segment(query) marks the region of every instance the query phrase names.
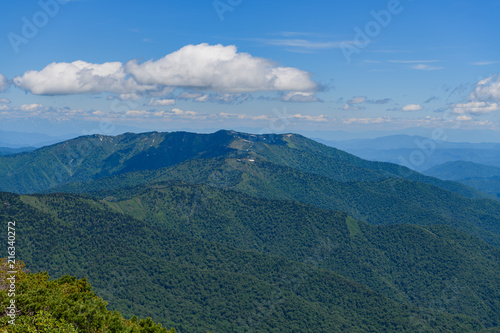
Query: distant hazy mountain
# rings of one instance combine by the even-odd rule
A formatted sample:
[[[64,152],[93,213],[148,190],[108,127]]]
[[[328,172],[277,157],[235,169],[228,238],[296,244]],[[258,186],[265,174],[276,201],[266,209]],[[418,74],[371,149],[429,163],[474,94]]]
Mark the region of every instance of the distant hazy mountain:
[[[484,192],[500,197],[500,168],[492,166],[489,166],[471,162],[461,161],[455,161],[453,162],[448,162],[434,167],[423,172],[424,174],[445,180],[453,180],[475,188]]]
[[[500,176],[500,168],[491,166],[488,166],[472,162],[464,161],[454,161],[452,162],[448,162],[434,167],[424,171],[423,174],[445,180],[455,180],[455,181],[473,178],[489,178],[497,176]]]
[[[500,167],[500,143],[494,143],[443,142],[420,136],[396,135],[372,139],[365,139],[341,141],[330,141],[318,139],[318,142],[343,150],[362,158],[374,161],[381,161],[399,164],[420,172],[428,169],[434,166],[448,162],[461,160]]]
[[[35,147],[42,147],[48,145],[53,144],[67,140],[76,136],[72,135],[59,136],[55,137],[44,134],[34,133],[26,133],[7,131],[0,131],[0,147],[12,148]]]

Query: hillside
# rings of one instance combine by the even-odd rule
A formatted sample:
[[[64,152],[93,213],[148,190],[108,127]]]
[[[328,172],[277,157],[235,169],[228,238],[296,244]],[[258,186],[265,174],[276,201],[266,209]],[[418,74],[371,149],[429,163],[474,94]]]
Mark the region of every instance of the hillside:
[[[450,228],[437,226],[422,227],[407,225],[376,227],[353,219],[344,213],[328,211],[290,201],[279,201],[253,198],[236,192],[212,188],[204,185],[192,185],[175,182],[164,182],[110,191],[101,194],[107,204],[116,211],[126,213],[154,225],[202,239],[222,243],[245,250],[252,250],[301,262],[307,262],[335,272],[399,301],[425,307],[442,309],[452,313],[473,315],[477,318],[497,317],[496,308],[500,307],[500,250],[490,247],[474,238]],[[453,301],[443,301],[444,290]]]
[[[182,132],[162,133],[125,134],[116,137],[94,136],[84,137],[40,149],[33,152],[0,158],[0,188],[9,191],[25,193],[31,191],[62,192],[87,192],[157,181],[177,179],[192,183],[205,183],[213,186],[233,189],[252,195],[266,198],[295,200],[322,208],[344,211],[355,218],[376,224],[408,223],[421,225],[442,224],[452,226],[484,240],[496,246],[500,246],[500,203],[486,200],[470,200],[462,196],[476,198],[487,195],[456,182],[444,181],[422,175],[393,164],[366,161],[336,149],[330,148],[298,135],[256,135],[225,131],[220,131],[213,134],[198,134]]]
[[[435,310],[427,310],[401,304],[328,270],[253,251],[245,251],[154,226],[125,215],[111,211],[106,205],[88,198],[64,194],[27,196],[1,193],[1,220],[16,220],[19,255],[34,271],[47,271],[56,278],[68,274],[78,277],[88,277],[98,295],[108,300],[111,309],[117,309],[129,318],[133,314],[149,316],[169,327],[174,327],[180,332],[223,332],[234,331],[271,332],[286,331],[415,332],[423,329],[429,332],[469,332],[482,330],[481,320],[462,315],[451,315]]]
[[[37,149],[32,147],[16,148],[0,147],[0,156],[3,156],[15,154],[26,152],[29,152],[34,150]]]
[[[110,332],[117,333],[175,333],[175,329],[169,330],[154,322],[150,318],[140,319],[134,316],[129,320],[125,320],[119,312],[106,310],[107,302],[95,294],[91,286],[86,279],[78,279],[67,275],[55,280],[49,280],[49,276],[46,272],[38,273],[30,273],[21,261],[12,267],[7,267],[7,262],[4,258],[0,263],[0,275],[2,283],[0,285],[0,331],[8,333],[46,332],[63,333],[79,333]],[[17,311],[14,318],[5,314],[8,313],[12,315],[7,309],[10,305],[10,291],[4,283],[5,278],[15,276],[16,290],[15,304]],[[12,275],[9,271],[17,271]]]
[[[264,198],[293,200],[325,209],[344,211],[354,218],[374,224],[396,224],[405,223],[421,225],[441,224],[448,225],[480,238],[500,248],[500,203],[496,201],[468,199],[449,191],[428,184],[399,179],[390,178],[376,181],[360,181],[342,182],[326,177],[271,163],[261,159],[233,159],[217,158],[216,159],[192,160],[166,168],[149,171],[128,173],[88,183],[76,183],[56,188],[55,191],[72,192],[85,192],[90,193],[107,189],[118,189],[125,186],[168,180],[180,180],[190,183],[203,183],[214,187],[231,189],[254,196]]]
[[[164,133],[125,134],[116,137],[96,136],[83,137],[30,152],[0,158],[0,187],[15,192],[72,192],[31,195],[2,194],[1,219],[19,221],[22,259],[36,271],[47,271],[56,278],[68,274],[89,279],[98,294],[126,316],[146,316],[182,332],[311,330],[316,331],[433,331],[440,332],[471,331],[495,327],[500,320],[500,265],[500,202],[483,198],[479,192],[457,183],[426,176],[390,163],[370,162],[298,135],[256,135],[225,131],[212,134]]]

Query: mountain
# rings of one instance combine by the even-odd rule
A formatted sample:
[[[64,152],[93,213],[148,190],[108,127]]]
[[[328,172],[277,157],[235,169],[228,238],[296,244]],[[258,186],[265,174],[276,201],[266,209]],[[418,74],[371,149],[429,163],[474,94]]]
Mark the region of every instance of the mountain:
[[[464,161],[455,161],[453,162],[448,162],[444,164],[436,166],[428,170],[424,171],[424,174],[445,180],[453,180],[481,191],[500,198],[500,168]]]
[[[44,134],[36,133],[27,133],[10,131],[6,131],[0,130],[0,147],[17,148],[21,148],[29,146],[32,147],[40,147],[64,141],[69,139],[75,137],[74,135],[68,135],[60,136],[56,137]]]
[[[487,197],[483,193],[457,183],[446,182],[414,172],[406,168],[394,164],[366,161],[337,149],[328,147],[299,135],[292,134],[278,135],[256,135],[239,133],[232,131],[220,131],[212,134],[199,134],[183,132],[161,133],[124,134],[116,137],[97,135],[82,137],[39,149],[28,154],[0,157],[0,190],[19,193],[29,193],[45,191],[62,184],[88,181],[135,171],[154,170],[171,166],[190,160],[221,157],[250,159],[259,157],[274,164],[291,167],[299,170],[324,176],[340,181],[372,181],[390,178],[401,178],[435,185],[471,198],[482,198]]]
[[[182,332],[230,331],[253,332],[302,331],[327,332],[337,331],[362,332],[475,332],[497,329],[500,321],[500,203],[473,189],[458,183],[426,176],[390,163],[370,162],[295,134],[254,135],[229,131],[220,131],[212,134],[198,134],[185,132],[126,134],[115,137],[97,135],[82,137],[29,152],[0,158],[0,185],[3,190],[24,194],[0,193],[0,220],[16,221],[19,257],[35,272],[47,271],[56,279],[68,274],[81,278],[88,277],[98,295],[108,300],[112,310],[117,309],[126,316],[146,316]],[[36,191],[50,193],[26,195]]]
[[[447,182],[424,176],[391,164],[365,161],[341,151],[324,146],[300,136],[290,135],[254,136],[228,132],[218,132],[216,137],[226,144],[221,147],[214,145],[199,152],[204,158],[195,157],[182,162],[172,161],[171,153],[176,151],[168,146],[164,148],[149,148],[137,158],[124,159],[123,163],[114,163],[115,167],[128,170],[129,172],[116,171],[117,175],[88,182],[69,183],[49,190],[55,192],[85,193],[168,180],[180,180],[190,183],[203,183],[211,186],[236,190],[250,195],[264,198],[293,200],[325,209],[344,211],[354,218],[376,224],[393,224],[408,223],[420,225],[446,224],[480,238],[500,248],[500,203],[495,201],[469,199],[438,186],[418,181],[423,180],[473,195],[474,191],[454,182]],[[175,142],[187,142],[183,133],[175,133]],[[200,137],[190,134],[186,137],[210,141],[210,134]],[[409,179],[396,176],[398,172]],[[72,177],[77,178],[78,168]],[[149,166],[151,170],[140,170]]]
[[[344,213],[324,210],[290,201],[279,201],[254,198],[237,192],[218,189],[204,185],[192,185],[176,182],[163,182],[104,192],[99,195],[107,205],[118,212],[125,213],[153,225],[202,239],[225,244],[234,247],[286,258],[299,262],[307,262],[316,266],[336,272],[349,279],[364,285],[395,300],[423,307],[438,308],[456,314],[465,314],[484,319],[498,316],[496,309],[500,304],[500,250],[490,247],[474,238],[448,227],[399,225],[380,228],[353,219]],[[453,301],[443,302],[443,293],[446,289]],[[461,290],[449,290],[460,286]]]
[[[426,175],[445,180],[461,181],[462,180],[474,178],[483,178],[500,177],[500,168],[497,167],[484,165],[467,161],[454,161],[438,165],[423,172]]]
[[[500,203],[487,200],[474,200],[463,197],[481,198],[487,195],[461,184],[422,175],[394,164],[366,161],[337,149],[328,147],[296,134],[270,135],[256,135],[225,131],[221,131],[211,134],[198,134],[185,132],[129,134],[112,137],[96,135],[79,138],[39,149],[29,153],[0,157],[0,190],[23,193],[40,191],[53,192],[61,191],[79,193],[175,179],[191,183],[205,183],[213,186],[233,189],[252,195],[266,198],[294,200],[322,208],[344,211],[354,218],[376,224],[410,223],[419,225],[444,224],[452,226],[500,247]]]
[[[79,277],[88,277],[98,295],[108,300],[111,309],[117,309],[126,316],[133,314],[148,316],[181,332],[224,332],[235,331],[250,332],[314,331],[331,332],[338,331],[361,332],[474,332],[493,326],[499,307],[494,308],[496,291],[485,288],[480,296],[486,303],[466,303],[460,313],[450,314],[436,306],[425,309],[392,300],[332,271],[280,257],[237,248],[144,222],[109,208],[108,204],[86,197],[64,194],[22,196],[0,192],[0,216],[3,221],[16,220],[18,255],[33,271],[48,271],[55,279],[67,274]],[[474,273],[486,284],[495,287],[496,277],[487,271],[496,271],[498,250],[480,242],[468,250],[479,256],[484,268]],[[451,285],[443,291],[442,304],[459,300],[472,289],[458,281],[458,285]],[[454,239],[446,237],[449,242],[469,242],[462,237]],[[396,253],[401,256],[405,250],[403,245]],[[463,312],[480,313],[476,318]],[[345,234],[349,228],[345,223],[342,228]],[[431,236],[431,232],[422,232],[422,236]],[[482,279],[492,277],[491,281]]]
[[[500,143],[481,143],[451,142],[436,140],[421,136],[397,135],[392,135],[371,139],[361,139],[340,141],[324,140],[318,139],[318,141],[326,145],[340,149],[362,158],[374,161],[380,161],[399,164],[420,172],[441,164],[448,162],[461,160],[500,167]]]

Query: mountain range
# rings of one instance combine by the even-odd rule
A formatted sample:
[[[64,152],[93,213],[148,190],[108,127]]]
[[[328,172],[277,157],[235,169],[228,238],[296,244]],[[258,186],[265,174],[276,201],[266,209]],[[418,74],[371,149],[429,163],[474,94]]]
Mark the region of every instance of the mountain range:
[[[20,258],[34,271],[47,271],[56,278],[68,274],[88,278],[98,294],[126,316],[148,316],[181,332],[276,332],[281,331],[466,332],[494,330],[500,321],[500,204],[488,195],[462,184],[426,176],[394,164],[368,161],[295,134],[254,135],[229,131],[220,131],[212,134],[198,134],[185,132],[126,134],[115,137],[96,135],[82,137],[23,153],[0,157],[1,219],[18,221]]]
[[[500,167],[500,144],[496,142],[471,143],[467,142],[449,142],[416,135],[391,135],[370,139],[340,140],[326,140],[318,139],[318,141],[332,147],[338,148],[367,160],[388,162],[403,165],[417,171],[422,172],[438,165],[454,161],[464,161]],[[448,137],[448,133],[442,133],[436,137],[444,139]]]

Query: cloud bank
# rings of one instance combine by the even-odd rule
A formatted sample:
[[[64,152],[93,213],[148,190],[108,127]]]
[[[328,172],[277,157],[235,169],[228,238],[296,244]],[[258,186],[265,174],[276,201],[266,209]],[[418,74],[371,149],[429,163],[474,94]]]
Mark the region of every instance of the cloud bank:
[[[118,62],[111,62],[96,64],[80,61],[69,63],[52,63],[40,71],[30,71],[14,78],[14,84],[20,88],[38,95],[62,95],[107,92],[120,94],[123,98],[133,99],[145,94],[157,93],[168,87],[177,87],[206,92],[229,93],[250,93],[260,91],[299,92],[313,92],[318,90],[318,85],[311,78],[311,73],[295,68],[278,66],[270,60],[253,56],[247,53],[238,53],[236,46],[211,45],[210,44],[188,45],[155,61],[151,60],[141,63],[134,59],[125,64]]]

